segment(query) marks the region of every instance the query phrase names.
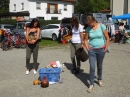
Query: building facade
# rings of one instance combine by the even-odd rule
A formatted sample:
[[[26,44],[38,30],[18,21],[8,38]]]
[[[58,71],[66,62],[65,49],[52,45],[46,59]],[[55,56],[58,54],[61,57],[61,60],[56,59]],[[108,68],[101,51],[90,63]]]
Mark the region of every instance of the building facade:
[[[112,2],[110,4],[111,14],[116,15],[116,16],[125,14],[130,13],[130,0],[109,0]]]
[[[57,1],[53,0],[10,0],[10,2],[9,6],[10,12],[24,12],[22,13],[26,12],[24,13],[28,12],[29,14],[28,18],[27,16],[23,18],[29,19],[30,18],[37,18],[47,20],[61,20],[63,18],[68,17],[72,17],[72,13],[74,13],[74,2],[76,2],[76,0],[55,0]]]

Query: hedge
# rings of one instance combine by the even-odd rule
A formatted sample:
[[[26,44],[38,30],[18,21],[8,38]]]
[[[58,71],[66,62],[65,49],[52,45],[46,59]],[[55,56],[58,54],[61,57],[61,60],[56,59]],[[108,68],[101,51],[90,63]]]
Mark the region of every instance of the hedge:
[[[39,20],[40,24],[41,28],[42,27],[48,24],[59,24],[60,22],[60,20]],[[10,24],[15,25],[13,24],[17,23],[17,21],[12,19],[4,19],[0,21],[0,24]]]

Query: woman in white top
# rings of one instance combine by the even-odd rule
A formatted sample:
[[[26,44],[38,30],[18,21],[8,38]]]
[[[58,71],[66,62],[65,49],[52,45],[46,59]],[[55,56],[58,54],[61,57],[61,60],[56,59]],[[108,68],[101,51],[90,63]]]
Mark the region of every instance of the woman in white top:
[[[75,59],[75,53],[77,49],[78,51],[78,49],[83,47],[83,28],[81,24],[80,25],[77,17],[72,17],[71,22],[72,28],[72,32],[71,30],[72,34],[72,38],[70,48],[71,56],[71,60],[73,65],[73,69],[71,71],[72,73],[77,74],[79,73],[80,69],[80,64],[81,66],[80,60],[76,55],[76,60]],[[78,61],[76,62],[74,61]]]

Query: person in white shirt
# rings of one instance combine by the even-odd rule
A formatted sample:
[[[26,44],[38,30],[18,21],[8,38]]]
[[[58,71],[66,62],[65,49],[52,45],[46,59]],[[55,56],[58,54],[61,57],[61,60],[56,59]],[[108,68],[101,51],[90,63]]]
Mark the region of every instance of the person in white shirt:
[[[113,38],[116,38],[114,37],[115,35],[115,26],[113,22],[112,18],[109,18],[107,26],[107,29],[110,40]]]
[[[72,73],[77,74],[80,72],[80,68],[81,62],[80,64],[80,60],[76,55],[76,61],[75,58],[75,54],[76,50],[80,49],[78,48],[83,48],[83,28],[81,24],[80,25],[77,17],[72,17],[71,21],[72,29],[71,28],[72,32],[71,30],[72,36],[72,38],[70,46],[71,58],[72,63],[73,65],[73,69],[71,71]]]

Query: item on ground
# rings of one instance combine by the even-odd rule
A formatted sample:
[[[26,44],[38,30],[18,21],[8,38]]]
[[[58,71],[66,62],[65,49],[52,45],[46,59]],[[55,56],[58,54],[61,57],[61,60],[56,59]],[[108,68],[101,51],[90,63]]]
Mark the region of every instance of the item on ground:
[[[57,66],[56,62],[50,62],[50,66],[53,67],[57,67]]]
[[[34,80],[33,83],[33,85],[40,85],[42,83],[38,80]]]
[[[48,81],[46,76],[44,76],[41,82],[41,87],[45,88],[49,86],[49,81]]]
[[[49,82],[58,82],[58,81],[60,78],[61,68],[43,68],[39,69],[39,76],[40,82],[43,78],[43,77],[47,76],[46,77]]]

